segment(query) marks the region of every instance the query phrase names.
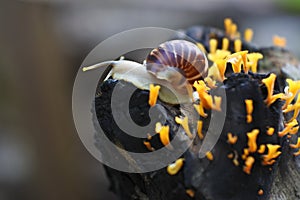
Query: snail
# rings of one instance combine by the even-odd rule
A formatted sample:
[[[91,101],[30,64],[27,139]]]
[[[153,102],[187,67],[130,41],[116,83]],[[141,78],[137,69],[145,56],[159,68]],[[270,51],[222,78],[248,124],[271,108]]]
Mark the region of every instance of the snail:
[[[173,104],[188,103],[192,102],[192,96],[193,90],[191,84],[196,80],[204,79],[208,73],[208,62],[204,52],[203,53],[194,43],[183,40],[172,40],[161,44],[150,52],[143,64],[122,59],[115,61],[108,61],[100,63],[87,67],[83,67],[83,72],[101,67],[111,65],[112,67],[110,73],[113,78],[119,80],[123,80],[131,83],[140,89],[149,90],[149,84],[154,83],[163,86],[160,91],[159,96],[161,100],[167,103]]]
[[[170,67],[178,71],[187,79],[190,84],[193,84],[195,80],[203,79],[207,76],[208,72],[208,66],[206,57],[202,51],[194,44],[190,42],[183,40],[172,40],[161,44],[158,48],[152,50],[148,56],[146,60],[146,65],[149,72],[154,74],[157,76],[162,73],[169,69]]]

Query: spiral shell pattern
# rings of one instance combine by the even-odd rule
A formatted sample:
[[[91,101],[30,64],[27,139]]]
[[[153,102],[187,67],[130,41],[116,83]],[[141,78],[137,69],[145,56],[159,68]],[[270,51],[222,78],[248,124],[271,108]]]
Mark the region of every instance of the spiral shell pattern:
[[[207,76],[208,72],[208,63],[205,54],[194,44],[185,40],[172,40],[164,43],[160,44],[158,48],[153,49],[148,56],[146,60],[147,68],[148,71],[154,74],[161,71],[167,70],[168,67],[173,67],[177,68],[179,72],[181,72],[191,85],[197,80],[203,79]]]

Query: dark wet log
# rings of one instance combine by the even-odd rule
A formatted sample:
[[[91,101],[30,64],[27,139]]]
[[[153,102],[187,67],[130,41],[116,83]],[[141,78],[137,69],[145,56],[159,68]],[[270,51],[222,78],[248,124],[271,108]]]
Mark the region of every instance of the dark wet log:
[[[166,168],[146,173],[126,173],[105,167],[109,179],[111,183],[111,189],[121,199],[159,199],[163,200],[174,199],[188,199],[217,200],[222,199],[235,200],[246,199],[244,200],[263,199],[282,200],[299,199],[299,183],[300,177],[299,158],[293,156],[293,151],[289,148],[288,137],[279,138],[276,134],[270,136],[266,134],[267,127],[274,127],[276,133],[283,128],[283,116],[281,108],[283,102],[277,101],[268,107],[264,103],[267,93],[265,86],[261,83],[261,79],[265,78],[269,75],[258,75],[232,74],[222,86],[210,92],[214,95],[218,95],[220,88],[225,89],[227,97],[227,107],[225,123],[220,137],[212,152],[215,158],[211,161],[206,158],[198,158],[198,151],[203,142],[199,138],[195,138],[194,143],[181,157],[185,159],[183,168],[175,175],[168,175]],[[147,152],[148,150],[143,143],[143,139],[131,137],[119,129],[113,118],[110,105],[112,91],[118,80],[108,80],[100,87],[102,95],[96,97],[96,112],[98,121],[109,139],[119,146],[129,151],[140,152]],[[243,149],[247,147],[247,132],[258,128],[260,132],[256,144],[280,144],[282,153],[277,159],[274,165],[262,166],[261,161],[261,156],[267,154],[252,153],[251,156],[255,157],[255,162],[251,170],[251,174],[247,174],[242,170],[246,162],[242,159]],[[137,124],[141,125],[149,122],[148,91],[143,91],[138,89],[131,98],[129,109],[132,118]],[[174,117],[180,113],[181,108],[157,101],[167,112],[166,123],[177,130],[180,126],[174,122]],[[252,99],[254,103],[253,123],[246,123],[245,99]],[[233,145],[227,143],[227,134],[230,132],[238,136],[238,142]],[[157,135],[151,139],[151,145],[156,149],[163,147]],[[208,128],[210,120],[210,112],[208,118],[200,118],[203,122],[203,133],[205,134]],[[231,153],[237,154],[239,166],[235,166],[232,160],[227,157]],[[275,94],[282,91],[278,81],[275,85]],[[109,153],[99,145],[98,147],[101,151],[109,159]],[[297,139],[296,135],[291,138],[291,143],[295,144]],[[123,87],[134,87],[130,84],[122,82]],[[174,138],[174,132],[170,131],[170,137]],[[96,140],[102,139],[96,132]],[[264,194],[258,194],[261,189]],[[123,103],[120,99],[120,107]],[[128,158],[123,158],[129,162]]]

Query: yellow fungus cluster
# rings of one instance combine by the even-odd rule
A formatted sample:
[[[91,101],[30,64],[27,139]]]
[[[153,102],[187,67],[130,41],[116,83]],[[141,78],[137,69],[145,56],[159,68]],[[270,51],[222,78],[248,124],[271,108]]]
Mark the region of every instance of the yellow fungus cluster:
[[[230,144],[235,144],[237,142],[238,138],[238,137],[233,135],[232,133],[228,133],[227,135],[228,139],[227,142]]]
[[[202,81],[195,81],[193,85],[196,89],[200,99],[200,104],[199,106],[195,106],[196,109],[201,116],[203,115],[205,116],[203,108],[207,109],[211,109],[219,111],[221,111],[221,97],[215,96],[213,97],[209,94],[208,93],[209,88],[206,86],[205,82],[201,80]]]
[[[283,112],[286,113],[293,111],[294,111],[293,115],[291,119],[289,119],[289,123],[290,122],[296,119],[299,114],[300,110],[300,95],[296,96],[299,93],[300,89],[300,81],[294,81],[290,79],[285,80],[288,84],[288,91],[286,91],[287,95],[286,93],[285,103],[283,107]],[[297,98],[294,104],[291,104],[294,99],[297,96]]]
[[[251,170],[255,161],[255,160],[252,156],[248,156],[245,162],[245,166],[243,167],[243,171],[247,174],[251,174]]]
[[[195,191],[191,189],[187,189],[186,192],[186,194],[190,196],[192,199],[195,195]]]
[[[263,189],[259,189],[258,191],[258,195],[262,196],[264,193]]]
[[[283,109],[286,109],[291,103],[294,99],[300,90],[300,81],[294,81],[290,79],[286,79],[286,81],[288,84],[288,90],[286,95],[287,95],[286,99],[285,99],[286,101],[283,107]]]
[[[292,134],[292,135],[297,133],[299,129],[299,127],[298,123],[296,119],[294,119],[294,120],[286,124],[285,123],[285,128],[281,131],[278,133],[279,138],[280,137],[282,137],[288,134]]]
[[[228,35],[228,37],[232,38],[230,39],[239,38],[240,36],[240,32],[239,34],[237,24],[233,23],[232,19],[228,18],[225,18],[224,21],[224,26],[226,35]]]
[[[160,88],[160,86],[159,85],[155,86],[152,84],[150,84],[150,89],[149,98],[149,102],[148,102],[151,107],[155,105],[156,103]]]
[[[273,45],[275,46],[284,48],[286,45],[286,39],[283,37],[281,37],[276,35],[274,36],[273,37]]]
[[[144,141],[144,144],[149,151],[153,151],[156,150],[152,147],[150,142],[146,141]]]
[[[170,176],[171,175],[175,175],[179,172],[182,167],[184,163],[184,158],[180,158],[178,159],[173,163],[169,165],[168,164],[167,171]]]
[[[206,158],[211,161],[214,159],[212,152],[210,152],[210,151],[206,153]]]
[[[289,104],[286,109],[283,110],[284,114],[285,113],[289,112],[294,111],[292,118],[289,120],[291,121],[295,120],[299,114],[300,110],[300,95],[298,95],[296,102],[293,104]]]
[[[255,73],[257,72],[257,68],[258,60],[263,59],[263,55],[260,53],[251,53],[247,54],[247,60],[248,58],[249,62],[247,62],[247,65],[250,67],[247,69],[251,68],[251,71]]]
[[[210,89],[214,89],[218,86],[215,85],[216,83],[217,82],[209,77],[206,77],[204,80],[207,85]]]
[[[199,120],[198,119],[197,125],[197,129],[198,137],[201,139],[205,138],[204,137],[203,132],[202,134],[203,121]]]
[[[249,99],[247,99],[245,100],[246,108],[246,112],[247,114],[246,119],[247,123],[251,123],[252,121],[253,104],[253,100]]]
[[[211,39],[209,40],[210,52],[212,54],[214,54],[216,51],[218,43],[216,39]]]
[[[277,150],[282,146],[278,145],[270,144],[265,145],[267,146],[268,152],[267,154],[262,156],[263,159],[262,164],[265,165],[271,165],[275,163],[277,161],[275,160],[281,153],[281,152]]]
[[[188,117],[186,116],[183,118],[177,117],[176,115],[175,119],[176,123],[180,124],[183,128],[188,137],[191,139],[193,138],[193,135],[190,130],[188,122]]]
[[[243,151],[242,159],[245,160],[246,160],[247,156],[248,158],[249,153],[249,149],[245,148]]]
[[[244,40],[247,42],[251,42],[253,37],[253,30],[249,28],[247,28],[246,30],[245,28],[244,35]]]
[[[270,127],[268,128],[266,133],[268,134],[266,135],[272,136],[274,133],[275,129],[272,127]]]
[[[263,154],[264,153],[266,149],[266,145],[262,144],[262,146],[261,144],[257,152],[261,154]]]
[[[249,54],[247,50],[242,50],[240,46],[240,40],[236,40],[235,42],[235,46],[236,52],[232,54],[231,55],[231,51],[226,50],[224,46],[223,49],[218,49],[214,51],[211,51],[208,55],[208,59],[212,61],[213,65],[210,67],[208,77],[212,77],[216,80],[220,81],[224,81],[225,79],[225,75],[227,64],[229,62],[232,66],[233,72],[236,73],[240,73],[242,69],[246,74],[250,70],[256,73],[257,69],[258,61],[264,57],[261,53],[250,53]],[[211,43],[215,44],[215,39],[212,39],[214,42]],[[226,46],[226,41],[225,44]]]
[[[167,125],[165,126],[161,126],[161,127],[158,131],[157,129],[160,139],[160,140],[164,146],[166,146],[170,143],[169,134],[169,126]],[[159,126],[158,124],[157,127]]]
[[[268,106],[269,106],[273,103],[278,99],[284,99],[285,97],[286,96],[282,93],[277,94],[273,95],[275,81],[276,79],[276,75],[272,73],[271,75],[270,73],[270,76],[262,80],[262,81],[265,85],[267,88],[268,93],[267,97],[265,101]]]
[[[253,131],[247,133],[248,141],[248,148],[250,153],[252,153],[256,152],[257,148],[257,142],[256,144],[257,137],[259,133],[259,130],[257,129],[256,129],[252,130]]]
[[[300,147],[300,137],[298,137],[297,142],[296,144],[290,144],[290,147],[294,149],[298,149],[298,151],[295,153],[293,154],[296,156],[300,155],[300,148],[299,150]]]

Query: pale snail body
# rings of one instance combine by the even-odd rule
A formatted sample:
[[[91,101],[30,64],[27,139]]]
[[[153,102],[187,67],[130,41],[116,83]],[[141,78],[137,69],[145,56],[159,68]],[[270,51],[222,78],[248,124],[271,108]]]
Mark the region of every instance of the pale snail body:
[[[193,43],[183,40],[172,40],[161,44],[158,48],[152,50],[148,56],[145,62],[146,67],[142,64],[133,61],[123,60],[102,62],[82,69],[84,71],[88,71],[94,69],[111,65],[112,67],[110,74],[114,79],[128,81],[140,89],[144,89],[149,90],[150,83],[158,84],[165,87],[161,88],[159,95],[162,101],[172,104],[176,104],[192,102],[191,96],[193,91],[191,84],[196,80],[204,79],[208,73],[208,63],[205,54]],[[173,88],[172,91],[164,88]]]
[[[173,40],[160,44],[158,48],[153,49],[147,57],[146,62],[147,70],[151,73],[156,75],[161,74],[165,71],[170,69],[170,67],[173,68],[182,74],[191,85],[197,80],[203,79],[207,76],[208,72],[208,63],[205,54],[194,44],[190,42],[183,40]]]

